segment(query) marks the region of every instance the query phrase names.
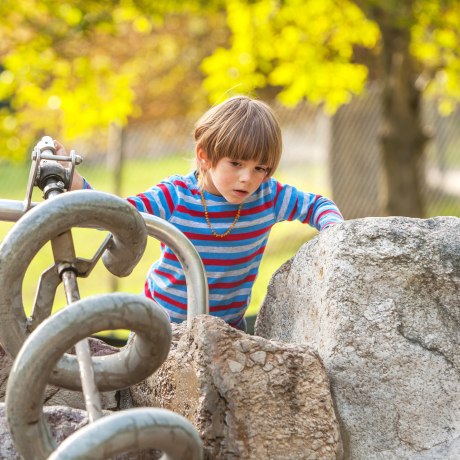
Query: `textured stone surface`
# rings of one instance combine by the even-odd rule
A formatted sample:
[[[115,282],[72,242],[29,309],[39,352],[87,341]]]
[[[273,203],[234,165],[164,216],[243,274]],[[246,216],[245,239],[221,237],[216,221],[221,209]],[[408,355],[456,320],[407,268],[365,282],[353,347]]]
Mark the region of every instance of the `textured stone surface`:
[[[48,385],[45,394],[44,404],[48,406],[59,406],[59,405],[71,407],[78,409],[85,409],[85,405],[83,396],[81,392],[73,391],[60,388],[52,385]],[[9,373],[13,364],[13,361],[0,345],[0,401],[4,402]],[[113,347],[98,339],[90,338],[90,346],[92,355],[97,356],[107,355],[117,353],[120,349]],[[102,408],[108,410],[116,410],[118,407],[118,400],[117,391],[101,393],[101,400]],[[74,353],[73,349],[68,353]]]
[[[310,345],[322,359],[330,379],[335,402],[342,424],[346,458],[358,459],[460,459],[460,218],[448,217],[423,220],[393,217],[354,220],[326,230],[301,248],[298,253],[277,272],[272,279],[256,324],[256,333],[267,338]]]
[[[188,418],[198,430],[204,445],[206,459],[222,459],[326,459],[340,457],[341,447],[338,425],[333,408],[328,379],[321,361],[308,347],[271,341],[245,334],[232,328],[219,319],[211,316],[198,316],[193,322],[190,330],[184,325],[174,326],[172,349],[166,362],[152,377],[130,389],[135,406],[157,406],[172,410]]]
[[[45,417],[51,429],[51,432],[58,445],[76,430],[87,424],[86,412],[80,410],[55,406],[46,406],[44,410]],[[6,420],[5,409],[4,403],[0,403],[0,459],[11,460],[22,460],[22,456],[19,455],[14,447]]]

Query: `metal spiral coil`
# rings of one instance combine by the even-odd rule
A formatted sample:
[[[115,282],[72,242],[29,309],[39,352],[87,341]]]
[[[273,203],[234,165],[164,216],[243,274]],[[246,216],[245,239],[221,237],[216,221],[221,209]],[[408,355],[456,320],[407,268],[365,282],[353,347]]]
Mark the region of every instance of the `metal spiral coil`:
[[[80,299],[76,277],[88,275],[100,257],[110,272],[118,276],[127,276],[143,255],[148,234],[170,246],[183,266],[188,288],[188,322],[196,315],[209,313],[207,283],[204,268],[197,251],[186,237],[168,222],[136,211],[128,202],[110,194],[93,191],[62,192],[60,184],[56,185],[42,176],[42,181],[48,189],[50,199],[40,204],[30,203],[30,186],[26,204],[9,200],[0,200],[0,220],[17,222],[0,244],[0,343],[15,360],[8,380],[6,396],[7,419],[17,451],[26,459],[100,459],[126,452],[149,448],[162,449],[165,460],[202,459],[201,441],[194,427],[183,417],[167,410],[152,408],[131,409],[102,417],[99,392],[123,389],[141,381],[153,373],[166,359],[171,345],[171,327],[167,313],[153,301],[141,295],[114,293]],[[48,382],[67,389],[83,391],[90,423],[70,436],[58,447],[44,418],[42,401]],[[26,317],[22,299],[22,286],[26,270],[37,253],[50,240],[56,262],[40,278],[31,317]],[[91,357],[87,338],[101,330],[131,329],[135,335],[120,352],[109,356]],[[76,256],[70,229],[74,227],[97,228],[111,232],[91,261]],[[51,315],[56,290],[62,281],[69,306]],[[33,162],[40,161],[40,153],[50,148],[49,140],[43,148],[34,150]],[[76,356],[65,352],[76,345]],[[40,168],[33,164],[34,172]]]

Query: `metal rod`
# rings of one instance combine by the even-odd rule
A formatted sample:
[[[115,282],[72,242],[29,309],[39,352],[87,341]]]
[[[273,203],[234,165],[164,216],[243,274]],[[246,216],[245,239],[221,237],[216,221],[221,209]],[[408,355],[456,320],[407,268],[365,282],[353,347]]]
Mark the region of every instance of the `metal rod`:
[[[76,355],[79,363],[82,386],[89,422],[91,423],[102,417],[102,408],[100,394],[95,381],[94,369],[92,363],[91,352],[88,339],[86,338],[77,343],[75,347],[76,351]],[[71,304],[76,301],[80,300],[80,296],[75,273],[71,270],[67,270],[62,273],[62,279],[66,293],[67,303]]]
[[[24,208],[23,210],[24,204],[22,201],[14,200],[0,199],[0,221],[11,222],[15,222],[21,218],[25,213]],[[35,202],[31,203],[31,207],[35,207],[38,203]]]
[[[190,327],[192,319],[198,315],[209,314],[209,292],[206,273],[202,260],[197,250],[187,237],[178,229],[166,221],[158,217],[145,213],[141,213],[146,223],[148,234],[156,238],[164,243],[174,252],[182,266],[186,278],[187,288],[187,322]]]
[[[72,156],[66,156],[50,154],[43,153],[40,155],[40,159],[42,160],[63,161],[71,162],[72,160]],[[82,161],[82,157],[78,155],[75,155],[75,164],[79,165]]]
[[[89,422],[91,423],[102,417],[102,407],[100,394],[95,381],[95,377],[88,338],[84,338],[75,345],[76,354],[78,362],[83,393]],[[64,287],[68,306],[81,299],[75,272],[71,269],[71,263],[76,260],[76,256],[71,231],[66,231],[51,240],[51,243],[55,261],[58,265],[58,269],[62,267],[63,269],[60,274]],[[62,192],[54,190],[49,193],[49,198],[60,195]]]

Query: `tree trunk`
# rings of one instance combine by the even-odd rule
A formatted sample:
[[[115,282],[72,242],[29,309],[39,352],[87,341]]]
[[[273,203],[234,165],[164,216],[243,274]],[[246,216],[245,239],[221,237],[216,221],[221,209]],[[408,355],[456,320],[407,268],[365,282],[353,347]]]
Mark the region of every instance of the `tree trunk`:
[[[409,51],[410,41],[410,27],[395,28],[395,18],[389,19],[385,14],[387,20],[378,21],[382,34],[383,79],[381,140],[386,189],[385,211],[389,215],[416,217],[424,217],[424,207],[422,193],[424,177],[423,164],[423,154],[425,144],[428,138],[422,127],[421,118],[421,92],[416,86],[416,80],[417,76],[414,61]]]

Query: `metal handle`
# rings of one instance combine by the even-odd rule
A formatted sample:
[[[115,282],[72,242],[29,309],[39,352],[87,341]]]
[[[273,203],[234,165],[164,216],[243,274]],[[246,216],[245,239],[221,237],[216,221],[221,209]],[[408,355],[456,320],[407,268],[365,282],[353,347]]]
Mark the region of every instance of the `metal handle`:
[[[81,300],[76,276],[86,276],[100,257],[111,272],[119,276],[128,275],[145,251],[147,233],[160,239],[175,251],[190,284],[188,320],[201,313],[208,313],[208,291],[204,267],[195,248],[183,234],[166,222],[149,215],[141,215],[126,201],[107,193],[82,191],[62,194],[70,186],[75,165],[80,161],[72,150],[70,157],[56,156],[53,139],[45,136],[34,149],[26,199],[22,206],[13,201],[0,200],[0,220],[18,221],[0,245],[0,317],[0,339],[5,349],[16,358],[8,381],[6,397],[7,417],[14,443],[19,453],[26,459],[65,458],[98,459],[105,455],[115,455],[133,448],[161,448],[165,453],[165,459],[178,460],[183,458],[202,459],[201,441],[193,426],[181,416],[161,409],[137,409],[102,418],[99,391],[117,390],[137,383],[152,374],[166,359],[171,342],[171,328],[167,313],[153,301],[145,297],[128,294],[108,294]],[[58,449],[43,415],[42,402],[47,382],[73,390],[83,390],[90,425],[70,436]],[[22,284],[26,270],[35,255],[47,241],[51,241],[56,264],[42,274],[31,318],[26,318],[22,302]],[[103,357],[91,357],[87,337],[102,330],[128,328],[135,332],[134,338],[117,354]],[[70,229],[75,226],[103,228],[111,232],[93,259],[89,262],[76,257]],[[69,307],[49,317],[56,287],[62,280]],[[39,186],[50,200],[31,208],[32,187]],[[56,161],[71,161],[71,174]],[[64,353],[76,344],[77,357]]]

